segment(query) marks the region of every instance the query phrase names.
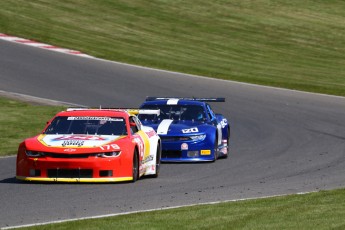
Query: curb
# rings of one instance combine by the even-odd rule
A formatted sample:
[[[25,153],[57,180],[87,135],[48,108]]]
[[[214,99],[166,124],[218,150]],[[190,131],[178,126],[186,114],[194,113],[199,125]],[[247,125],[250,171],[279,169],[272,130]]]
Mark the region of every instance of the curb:
[[[0,34],[0,40],[3,40],[18,43],[31,46],[40,48],[53,51],[64,53],[72,55],[82,56],[81,57],[93,58],[92,56],[85,54],[79,51],[62,48],[55,46],[43,43],[38,42],[33,40],[26,39],[13,36],[1,33]]]

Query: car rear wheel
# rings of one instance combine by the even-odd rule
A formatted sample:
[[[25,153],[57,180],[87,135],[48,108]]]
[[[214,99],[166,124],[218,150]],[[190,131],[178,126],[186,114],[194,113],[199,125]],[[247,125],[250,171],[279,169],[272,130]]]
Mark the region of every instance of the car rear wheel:
[[[226,158],[230,153],[230,126],[228,129],[227,145],[227,153]]]
[[[132,174],[132,178],[133,176],[132,182],[134,182],[138,180],[139,176],[139,159],[137,151],[135,150],[134,152],[133,159]]]

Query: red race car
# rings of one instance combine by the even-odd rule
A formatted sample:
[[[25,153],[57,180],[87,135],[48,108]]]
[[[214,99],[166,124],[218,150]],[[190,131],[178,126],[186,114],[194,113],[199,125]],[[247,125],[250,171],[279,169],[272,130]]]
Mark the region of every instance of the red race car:
[[[31,181],[64,182],[106,182],[135,181],[142,176],[149,175],[156,178],[159,173],[161,154],[161,140],[153,129],[142,125],[136,115],[140,113],[149,114],[157,114],[159,110],[113,109],[98,109],[76,108],[60,112],[49,121],[41,134],[25,140],[19,145],[16,166],[16,178],[20,180]]]

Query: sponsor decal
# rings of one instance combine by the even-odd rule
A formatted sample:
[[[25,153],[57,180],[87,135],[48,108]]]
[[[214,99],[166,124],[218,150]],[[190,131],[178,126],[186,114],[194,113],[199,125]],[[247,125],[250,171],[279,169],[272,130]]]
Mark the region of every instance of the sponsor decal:
[[[88,140],[97,141],[103,141],[108,139],[98,136],[81,135],[66,135],[52,139],[52,141],[70,140],[83,140],[90,141]]]
[[[63,150],[66,152],[75,152],[76,150],[77,149],[68,148]]]
[[[188,150],[188,144],[186,143],[182,143],[181,146],[181,150]]]
[[[84,145],[84,141],[80,140],[64,140],[62,144],[63,147],[68,146],[77,146],[79,147]]]
[[[182,129],[182,133],[192,133],[199,132],[198,128],[197,127],[193,127],[193,128],[186,129]]]
[[[142,162],[142,164],[144,164],[148,162],[153,160],[153,156],[149,155],[149,156],[145,158]]]
[[[201,155],[211,155],[211,150],[201,150]]]
[[[220,123],[222,128],[225,128],[228,123],[226,119],[222,119],[222,121]]]
[[[71,145],[70,149],[72,149],[76,146],[81,148],[98,147],[106,145],[112,143],[117,139],[122,138],[119,136],[100,136],[88,135],[84,135],[78,134],[80,135],[41,135],[37,138],[42,144],[51,147],[62,147],[67,149]],[[66,150],[66,152],[70,151],[74,151],[72,150]]]
[[[67,120],[92,120],[107,121],[121,121],[125,120],[121,118],[103,117],[95,117],[84,116],[80,117],[68,117]]]
[[[148,138],[152,138],[150,137],[156,136],[156,132],[154,130],[150,130],[152,131],[146,132],[146,133],[148,137]]]

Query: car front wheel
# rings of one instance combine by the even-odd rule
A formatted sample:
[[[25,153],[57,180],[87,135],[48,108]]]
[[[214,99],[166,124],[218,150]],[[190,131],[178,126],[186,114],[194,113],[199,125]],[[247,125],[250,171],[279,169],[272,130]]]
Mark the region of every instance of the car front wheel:
[[[138,156],[137,151],[134,151],[133,158],[132,174],[132,179],[133,177],[132,182],[133,182],[137,181],[139,177],[139,160]]]
[[[218,158],[218,138],[216,134],[216,136],[214,146],[214,157],[213,162],[215,162]]]

